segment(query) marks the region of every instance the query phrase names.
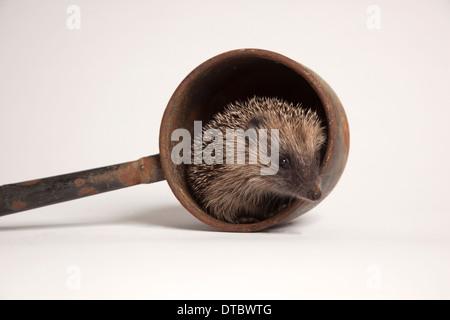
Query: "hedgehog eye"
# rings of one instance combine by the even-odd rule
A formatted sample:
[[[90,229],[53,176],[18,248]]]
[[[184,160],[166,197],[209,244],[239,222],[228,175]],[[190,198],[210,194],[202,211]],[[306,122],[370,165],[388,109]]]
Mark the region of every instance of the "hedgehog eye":
[[[289,162],[288,158],[284,157],[280,159],[280,166],[281,168],[285,168],[288,167],[289,163]]]

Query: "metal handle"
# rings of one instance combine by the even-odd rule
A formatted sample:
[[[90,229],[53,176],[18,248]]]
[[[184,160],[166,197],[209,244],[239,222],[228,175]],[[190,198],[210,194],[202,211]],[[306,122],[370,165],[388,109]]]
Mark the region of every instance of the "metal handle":
[[[145,157],[135,161],[99,168],[73,173],[14,184],[5,185],[0,187],[0,216],[11,214],[40,207],[76,199],[141,184],[151,183],[165,180],[161,167],[159,154],[154,156]]]

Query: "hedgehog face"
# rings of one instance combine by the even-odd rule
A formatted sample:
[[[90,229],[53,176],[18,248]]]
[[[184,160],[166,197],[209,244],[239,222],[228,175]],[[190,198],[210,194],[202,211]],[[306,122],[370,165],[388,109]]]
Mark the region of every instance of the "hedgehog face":
[[[306,199],[312,201],[318,201],[321,197],[320,182],[320,162],[319,155],[307,158],[303,155],[285,152],[280,154],[279,161],[279,169],[276,175],[274,175],[275,184],[277,185],[279,192],[298,199]]]
[[[281,117],[278,115],[272,116],[269,114],[261,114],[257,117],[253,117],[249,123],[249,127],[258,128],[264,128],[269,130],[278,129],[279,135],[278,142],[279,146],[278,169],[277,174],[260,177],[265,180],[264,185],[269,187],[274,194],[313,201],[319,200],[322,196],[320,188],[321,179],[320,176],[320,151],[326,139],[322,128],[316,114],[310,111],[299,110],[297,116]]]
[[[302,154],[293,150],[285,150],[281,149],[279,156],[278,172],[274,175],[260,176],[261,181],[258,183],[263,183],[265,187],[269,187],[272,193],[282,196],[288,196],[297,199],[302,199],[310,201],[319,201],[322,195],[320,186],[321,182],[320,171],[320,156],[319,152],[313,155]]]

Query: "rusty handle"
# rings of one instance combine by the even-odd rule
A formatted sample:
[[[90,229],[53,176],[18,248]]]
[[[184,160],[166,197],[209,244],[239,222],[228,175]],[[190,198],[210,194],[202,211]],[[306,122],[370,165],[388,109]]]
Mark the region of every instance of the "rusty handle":
[[[140,184],[151,183],[165,180],[161,167],[159,154],[154,156],[145,157],[135,161],[99,168],[52,177],[14,184],[5,185],[0,187],[0,216],[11,214],[40,207],[85,197],[101,193],[115,190]]]

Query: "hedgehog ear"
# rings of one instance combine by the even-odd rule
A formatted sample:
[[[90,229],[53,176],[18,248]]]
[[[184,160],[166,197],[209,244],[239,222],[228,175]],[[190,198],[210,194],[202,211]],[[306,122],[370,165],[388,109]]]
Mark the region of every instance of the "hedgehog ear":
[[[265,119],[261,116],[257,115],[258,116],[253,116],[250,120],[247,125],[247,129],[253,128],[254,129],[258,129],[262,128],[264,120]]]

